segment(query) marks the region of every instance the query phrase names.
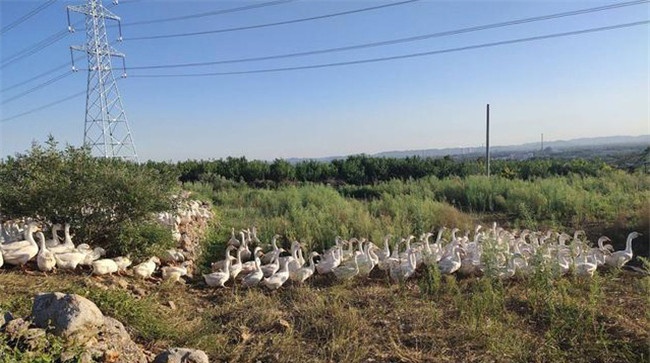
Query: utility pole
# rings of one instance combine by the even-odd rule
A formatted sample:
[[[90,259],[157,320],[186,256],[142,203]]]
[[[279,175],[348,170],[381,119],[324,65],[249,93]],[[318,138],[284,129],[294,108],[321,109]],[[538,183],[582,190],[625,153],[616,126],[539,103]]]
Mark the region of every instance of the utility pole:
[[[541,133],[541,147],[540,151],[543,152],[544,150],[544,135],[545,134]]]
[[[71,33],[75,31],[70,22],[70,11],[85,14],[86,44],[79,46],[71,46],[72,68],[76,72],[72,51],[80,51],[87,54],[88,68],[86,105],[84,135],[84,145],[90,148],[91,152],[107,158],[119,158],[138,162],[136,150],[115,78],[112,72],[111,57],[118,57],[122,59],[123,70],[125,69],[124,54],[119,52],[109,45],[105,23],[106,19],[117,21],[119,29],[118,41],[122,41],[120,18],[102,5],[102,0],[87,0],[87,4],[81,5],[67,6],[68,28]],[[117,5],[117,0],[114,0],[113,4]]]
[[[490,177],[490,145],[489,143],[490,139],[489,135],[490,131],[490,106],[491,105],[487,104],[486,111],[486,173],[487,177]]]

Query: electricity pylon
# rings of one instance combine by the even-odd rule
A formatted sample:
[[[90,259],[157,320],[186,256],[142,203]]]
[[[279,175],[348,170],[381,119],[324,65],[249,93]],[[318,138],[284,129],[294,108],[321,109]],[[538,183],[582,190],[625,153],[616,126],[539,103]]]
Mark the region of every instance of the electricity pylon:
[[[90,148],[91,152],[107,158],[120,158],[137,162],[137,153],[115,78],[112,71],[111,58],[118,57],[122,59],[124,71],[124,54],[119,52],[109,45],[106,30],[105,19],[115,20],[118,24],[119,34],[118,41],[122,40],[120,18],[102,5],[102,0],[88,0],[86,4],[82,5],[67,6],[68,22],[68,28],[71,33],[75,30],[70,22],[70,11],[85,14],[86,44],[79,46],[70,46],[71,51],[81,51],[87,54],[88,65],[87,90],[84,135],[84,145]],[[77,70],[72,57],[72,64],[73,72]]]

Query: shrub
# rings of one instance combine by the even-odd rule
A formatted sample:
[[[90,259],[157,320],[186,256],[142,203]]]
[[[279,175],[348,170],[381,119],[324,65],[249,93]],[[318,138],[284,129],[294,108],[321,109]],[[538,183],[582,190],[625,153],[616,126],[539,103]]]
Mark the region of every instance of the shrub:
[[[127,222],[120,228],[117,243],[113,246],[114,252],[121,255],[144,256],[160,255],[164,250],[174,247],[175,243],[168,228],[161,225],[153,221],[144,221],[140,224]]]
[[[65,222],[70,223],[75,235],[75,242],[101,246],[110,251],[123,251],[135,241],[142,243],[144,238],[121,240],[120,236],[145,236],[155,234],[149,226],[137,233],[133,233],[134,226],[148,221],[153,213],[172,209],[172,202],[169,196],[176,183],[176,175],[126,161],[92,157],[87,149],[68,146],[63,150],[58,150],[56,142],[51,136],[44,147],[35,142],[27,153],[9,157],[0,163],[0,203],[2,218],[16,218],[27,217],[55,223]]]

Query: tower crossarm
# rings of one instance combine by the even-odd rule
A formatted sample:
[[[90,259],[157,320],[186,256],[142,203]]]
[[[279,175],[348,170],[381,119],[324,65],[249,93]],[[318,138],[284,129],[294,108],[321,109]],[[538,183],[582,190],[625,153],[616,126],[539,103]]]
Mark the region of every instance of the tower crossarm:
[[[101,17],[118,21],[122,20],[121,18],[107,9],[101,4],[85,4],[83,5],[71,5],[67,6],[68,11],[80,13],[91,16]]]
[[[120,52],[109,46],[107,49],[102,48],[96,49],[92,49],[85,45],[79,46],[70,46],[71,50],[79,51],[87,53],[96,54],[96,52],[99,52],[99,55],[105,55],[114,57],[125,58],[126,56],[124,53]]]

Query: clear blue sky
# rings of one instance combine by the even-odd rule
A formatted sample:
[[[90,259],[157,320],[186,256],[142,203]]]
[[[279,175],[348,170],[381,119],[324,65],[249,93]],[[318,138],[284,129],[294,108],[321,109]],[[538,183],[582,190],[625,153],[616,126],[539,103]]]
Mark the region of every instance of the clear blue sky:
[[[650,18],[648,3],[607,11],[381,47],[291,58],[204,67],[151,70],[128,70],[130,77],[118,82],[140,159],[167,160],[203,159],[236,156],[267,160],[292,157],[316,157],[397,150],[483,145],[485,103],[491,103],[492,145],[506,145],[537,141],[543,132],[545,140],[618,135],[650,134],[649,25],[581,35],[383,62],[297,71],[188,78],[136,78],[138,74],[180,74],[241,71],[340,62],[423,52],[646,20]],[[136,41],[127,38],[247,26],[303,18],[391,3],[399,0],[331,1],[301,0],[257,9],[186,20],[123,27],[125,41],[114,46],[126,54],[127,68],[148,65],[199,62],[283,54],[383,41],[616,3],[612,1],[422,1],[365,12],[293,24],[200,36]],[[0,158],[27,150],[33,140],[44,141],[49,133],[63,143],[82,144],[86,98],[82,96],[38,112],[0,123]],[[84,1],[59,1],[0,36],[2,61],[67,27],[65,6]],[[269,1],[135,1],[123,0],[112,9],[126,23],[174,17]],[[1,93],[1,120],[86,89],[86,73],[80,72],[9,103],[4,101],[66,70]],[[69,46],[84,43],[84,30],[80,25],[75,33],[37,53],[0,69],[2,90],[70,60]],[[9,24],[46,1],[0,1],[1,26]],[[118,30],[109,27],[109,39],[116,40]],[[71,14],[73,23],[84,18],[79,14]]]

